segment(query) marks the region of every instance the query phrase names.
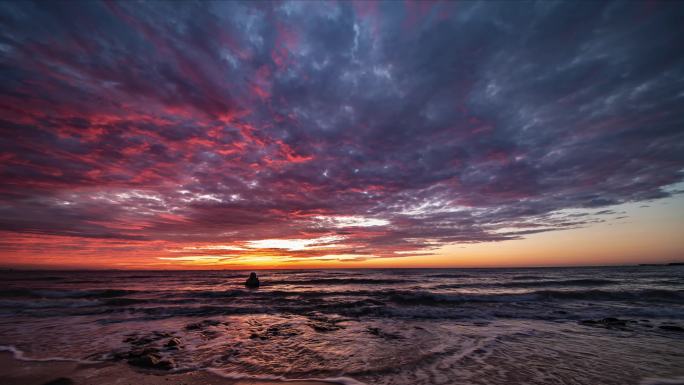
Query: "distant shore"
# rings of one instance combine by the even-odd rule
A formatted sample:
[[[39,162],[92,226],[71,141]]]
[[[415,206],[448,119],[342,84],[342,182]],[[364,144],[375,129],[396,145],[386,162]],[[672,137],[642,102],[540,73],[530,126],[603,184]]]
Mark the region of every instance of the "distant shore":
[[[239,380],[225,378],[211,372],[202,370],[176,373],[137,370],[125,364],[107,363],[101,363],[85,364],[74,361],[34,361],[18,360],[9,352],[0,352],[0,384],[7,385],[98,385],[105,384],[128,385],[167,385],[171,384],[182,385],[275,385],[283,384],[288,385],[329,385],[337,383],[318,381],[287,381],[243,379]]]

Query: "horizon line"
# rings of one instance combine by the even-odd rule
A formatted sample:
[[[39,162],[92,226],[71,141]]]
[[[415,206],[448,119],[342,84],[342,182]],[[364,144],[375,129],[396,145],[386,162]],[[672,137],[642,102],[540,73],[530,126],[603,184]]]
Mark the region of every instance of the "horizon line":
[[[276,267],[272,268],[257,267],[253,268],[249,268],[199,269],[195,268],[183,269],[127,269],[123,268],[119,269],[113,268],[70,268],[66,269],[58,268],[22,268],[4,267],[0,266],[0,272],[12,271],[17,272],[48,271],[64,272],[81,271],[157,271],[161,272],[182,271],[244,271],[299,270],[427,270],[450,269],[472,270],[479,269],[534,269],[557,268],[590,268],[613,267],[669,267],[684,266],[684,260],[661,263],[648,263],[600,265],[550,265],[516,266],[456,267],[351,267],[347,268],[341,267],[331,267],[315,268],[311,267],[289,268]]]

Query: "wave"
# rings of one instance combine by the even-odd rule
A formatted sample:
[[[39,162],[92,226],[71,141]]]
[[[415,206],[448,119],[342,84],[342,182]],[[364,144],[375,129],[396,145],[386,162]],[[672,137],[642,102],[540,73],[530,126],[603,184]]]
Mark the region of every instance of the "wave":
[[[641,301],[675,303],[679,303],[684,300],[684,291],[648,289],[647,290],[625,291],[579,290],[572,291],[550,290],[533,291],[526,293],[482,294],[446,294],[426,292],[398,292],[391,295],[388,299],[401,304],[426,305],[433,305],[474,302],[520,302],[566,300],[622,301]]]
[[[243,298],[251,300],[273,299],[278,300],[284,298],[330,298],[343,296],[344,297],[371,297],[394,291],[390,290],[326,290],[317,291],[315,290],[299,291],[277,290],[272,290],[228,289],[230,290],[212,291],[188,291],[180,293],[170,293],[169,296],[178,297],[203,298],[221,299],[224,298]]]
[[[358,285],[372,285],[393,284],[410,283],[416,281],[403,279],[381,279],[359,278],[315,278],[317,279],[301,280],[285,280],[265,282],[261,286],[290,285]]]
[[[263,375],[257,376],[238,373],[212,368],[207,368],[204,370],[226,379],[235,380],[268,381],[267,382],[277,381],[280,382],[320,382],[343,385],[367,385],[363,383],[348,377],[337,377],[315,378],[286,378],[282,376],[268,375]]]
[[[112,298],[103,302],[103,305],[108,306],[127,306],[145,303],[149,302],[149,300],[142,299],[124,298]]]
[[[7,289],[3,290],[0,290],[0,297],[6,298],[9,297],[47,298],[105,298],[120,297],[138,293],[136,290],[112,289],[84,290],[70,290],[48,289]]]
[[[345,307],[359,305],[370,305],[374,306],[383,305],[387,301],[407,305],[439,305],[452,303],[485,302],[520,302],[574,300],[613,301],[642,301],[672,303],[678,303],[684,300],[684,290],[645,289],[628,291],[622,290],[611,291],[607,290],[591,289],[589,290],[539,290],[521,293],[478,294],[464,293],[437,293],[428,291],[386,290],[375,291],[371,290],[347,291],[308,291],[304,292],[232,290],[217,292],[201,292],[194,295],[213,298],[231,297],[244,298],[246,303],[252,303],[256,299],[260,301],[273,301],[275,305],[280,304],[286,305],[297,304],[302,306],[314,304],[322,308]],[[350,298],[351,302],[339,299],[329,300],[336,297]]]
[[[3,277],[2,280],[5,281],[58,281],[66,279],[67,278],[62,277],[54,276],[33,277],[28,276],[24,277]]]
[[[597,290],[575,291],[540,291],[535,293],[543,297],[554,299],[565,299],[611,301],[647,301],[652,302],[681,303],[684,299],[684,290],[642,289],[644,290],[622,291],[609,291]]]
[[[597,286],[610,285],[619,283],[620,282],[606,279],[571,279],[569,280],[549,280],[543,281],[521,282],[511,282],[499,284],[500,286],[513,288],[524,287],[569,286]]]
[[[256,292],[243,291],[240,296],[236,290],[223,302],[219,296],[206,299],[150,299],[144,300],[125,298],[66,300],[71,301],[95,301],[91,303],[63,303],[64,299],[44,303],[40,301],[22,301],[30,306],[8,303],[0,305],[9,311],[38,317],[49,316],[106,316],[97,322],[112,323],[163,319],[177,317],[201,317],[254,314],[296,314],[305,315],[317,313],[338,315],[352,318],[369,316],[373,317],[448,318],[486,318],[490,317],[521,318],[538,318],[540,309],[561,306],[560,302],[583,301],[606,305],[613,302],[624,308],[624,303],[639,304],[627,306],[634,315],[641,313],[632,307],[642,308],[642,304],[647,304],[642,313],[650,311],[655,308],[670,308],[666,304],[684,304],[684,291],[660,290],[613,291],[597,290],[541,290],[519,293],[484,294],[462,293],[438,293],[427,291],[386,290],[382,291],[364,291],[338,292],[336,297],[324,292],[299,294],[282,291],[274,292]],[[489,304],[510,304],[511,306],[493,306]],[[225,291],[210,294],[225,295]],[[559,315],[551,315],[554,320]]]
[[[471,278],[472,276],[473,275],[465,274],[431,274],[433,275],[429,275],[426,277],[435,278]]]
[[[434,288],[439,289],[479,288],[518,288],[551,287],[571,287],[576,286],[581,287],[602,286],[619,284],[619,281],[604,279],[572,279],[570,280],[549,280],[541,281],[519,282],[518,281],[499,283],[500,282],[485,282],[463,283],[444,284],[435,286]]]
[[[514,276],[509,279],[513,280],[536,280],[540,278],[540,276],[526,275],[521,275],[517,276]]]
[[[214,291],[191,291],[180,293],[170,293],[169,296],[184,296],[198,298],[227,298],[239,296],[243,296],[253,294],[259,294],[260,292],[243,289],[228,289],[230,290]],[[266,291],[261,293],[267,293]]]

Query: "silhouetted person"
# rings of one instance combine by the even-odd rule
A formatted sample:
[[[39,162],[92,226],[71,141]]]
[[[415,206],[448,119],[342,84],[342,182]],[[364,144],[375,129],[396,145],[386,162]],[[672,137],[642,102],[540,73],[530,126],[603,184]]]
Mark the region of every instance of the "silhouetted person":
[[[255,272],[252,272],[247,280],[246,279],[245,286],[248,288],[258,288],[260,284],[256,274]]]

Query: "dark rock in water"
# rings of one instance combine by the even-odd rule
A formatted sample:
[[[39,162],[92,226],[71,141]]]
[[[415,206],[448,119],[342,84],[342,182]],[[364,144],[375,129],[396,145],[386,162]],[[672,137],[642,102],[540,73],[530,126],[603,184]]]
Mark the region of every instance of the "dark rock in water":
[[[339,330],[343,327],[330,323],[316,322],[312,322],[308,325],[317,332],[329,332]]]
[[[155,331],[150,334],[142,336],[139,335],[139,333],[135,333],[127,335],[127,338],[124,339],[124,343],[125,342],[138,347],[145,346],[164,338],[172,337],[171,333]]]
[[[260,285],[259,280],[255,272],[252,272],[247,280],[246,279],[245,285],[246,287],[251,288],[258,288]]]
[[[619,322],[620,320],[616,318],[612,317],[606,317],[599,321],[602,323],[607,324]]]
[[[156,355],[159,351],[159,349],[155,347],[146,347],[142,349],[133,350],[129,352],[128,351],[127,357],[130,358],[138,357],[150,354]]]
[[[222,333],[220,333],[216,331],[208,330],[206,330],[201,332],[201,336],[206,339],[213,339],[218,337]]]
[[[176,363],[171,359],[164,359],[158,355],[154,353],[149,353],[147,354],[137,355],[133,355],[128,359],[128,363],[134,366],[150,369],[165,370],[169,370],[174,368]]]
[[[626,327],[628,322],[632,323],[633,321],[628,320],[624,320],[612,317],[607,317],[600,320],[583,320],[579,321],[580,324],[589,326],[593,326],[609,328],[618,327]]]
[[[601,320],[600,323],[607,326],[626,326],[627,321],[611,317],[608,317]]]
[[[74,381],[68,378],[64,377],[59,377],[61,378],[58,378],[43,384],[44,385],[74,385],[75,383]]]
[[[200,322],[187,324],[185,327],[186,330],[200,330],[205,328],[209,326],[217,326],[222,324],[221,322],[217,320],[208,319]]]
[[[202,324],[200,323],[192,323],[185,326],[186,331],[187,330],[198,330],[202,328]]]
[[[673,325],[662,325],[658,327],[660,328],[658,329],[669,331],[680,332],[684,332],[684,328],[679,326]]]
[[[171,338],[165,345],[167,348],[178,349],[182,346],[181,341],[179,338],[175,337],[176,338]]]
[[[175,368],[175,363],[172,359],[168,358],[170,359],[163,359],[157,362],[156,366],[155,364],[155,369],[164,370],[170,370]]]
[[[144,337],[134,336],[129,336],[123,341],[125,342],[135,346],[143,346],[151,343],[155,341],[156,339],[149,336]]]

